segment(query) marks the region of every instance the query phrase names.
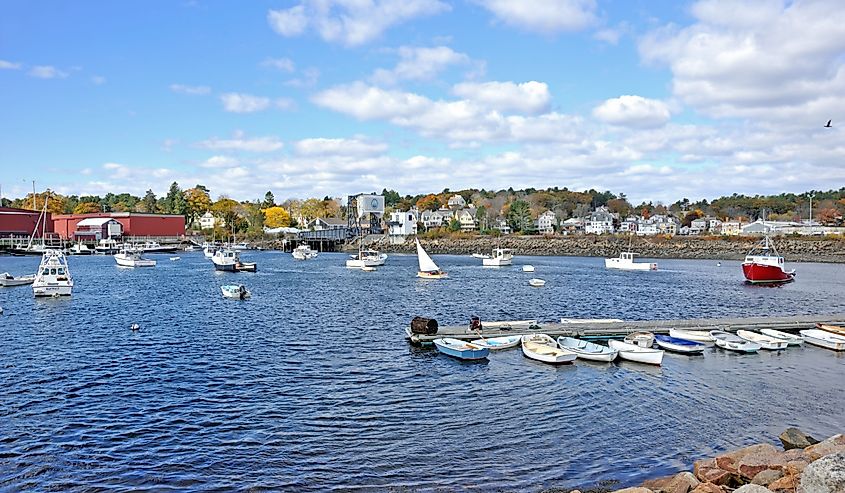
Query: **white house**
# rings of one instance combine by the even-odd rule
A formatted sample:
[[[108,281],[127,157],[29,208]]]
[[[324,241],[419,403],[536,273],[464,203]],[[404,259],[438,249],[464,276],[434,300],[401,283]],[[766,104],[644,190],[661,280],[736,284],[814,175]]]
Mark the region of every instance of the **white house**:
[[[388,223],[388,231],[390,236],[402,236],[417,235],[418,210],[412,208],[410,211],[396,211],[391,213]]]
[[[446,221],[447,225],[452,216],[452,212],[447,209],[440,209],[436,211],[425,210],[421,213],[419,221],[423,223],[423,227],[427,230],[441,227]]]
[[[598,209],[591,214],[586,222],[585,231],[588,234],[595,234],[599,235],[614,232],[613,219],[613,215],[605,208],[603,207]]]
[[[499,230],[502,235],[508,235],[512,233],[512,231],[506,220],[502,218],[498,218],[495,223],[495,229]]]
[[[638,231],[638,218],[634,216],[631,216],[620,222],[619,232],[624,233],[630,233]]]
[[[457,194],[448,199],[448,207],[451,209],[461,209],[467,206],[465,199],[460,195]]]
[[[554,212],[549,210],[539,216],[536,223],[537,229],[540,234],[552,234],[555,232],[556,220],[556,216]]]
[[[460,222],[461,231],[471,231],[477,229],[477,224],[475,218],[475,209],[468,209],[470,208],[459,211],[456,215],[456,219]]]
[[[691,221],[689,233],[691,235],[698,235],[702,233],[707,231],[708,225],[708,220],[705,218],[699,218]]]
[[[307,228],[316,231],[339,229],[348,228],[348,224],[347,220],[339,218],[317,218],[307,224]]]
[[[201,229],[212,229],[216,226],[223,227],[225,226],[225,221],[223,218],[219,218],[213,215],[210,211],[206,211],[206,213],[201,216],[199,220],[200,225]]]
[[[583,233],[585,224],[583,219],[579,218],[570,218],[563,221],[561,225],[561,229],[564,235]]]
[[[742,232],[741,225],[740,221],[726,221],[721,224],[720,231],[722,235],[734,236],[738,236]]]

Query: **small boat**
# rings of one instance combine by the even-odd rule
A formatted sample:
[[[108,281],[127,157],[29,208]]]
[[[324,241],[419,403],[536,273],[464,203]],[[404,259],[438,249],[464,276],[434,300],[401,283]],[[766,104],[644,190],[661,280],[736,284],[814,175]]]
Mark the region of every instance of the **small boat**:
[[[95,252],[95,250],[90,248],[85,244],[81,242],[79,242],[72,245],[68,251],[68,255],[93,255]]]
[[[650,348],[654,345],[655,336],[652,332],[634,332],[625,336],[624,342],[630,344],[645,348]]]
[[[822,330],[841,336],[845,336],[845,327],[829,324],[824,324],[816,323],[816,329]]]
[[[528,281],[528,284],[534,287],[541,287],[545,286],[546,282],[545,280],[537,278],[533,278]]]
[[[535,269],[533,265],[524,265],[522,268],[523,272],[535,272]]]
[[[377,268],[372,266],[364,266],[359,269],[365,272],[373,272],[377,270]]]
[[[713,344],[713,340],[708,330],[694,330],[670,328],[669,335],[674,338],[682,339],[711,345]]]
[[[533,326],[537,326],[538,320],[534,319],[535,320],[526,320],[504,321],[486,321],[482,323],[484,328],[513,329],[527,329]]]
[[[234,250],[243,251],[248,250],[250,249],[250,245],[246,242],[242,242],[240,243],[235,244],[230,247]]]
[[[442,271],[435,263],[423,248],[418,239],[415,239],[417,251],[419,268],[417,275],[417,277],[427,279],[440,279],[448,277],[447,273]]]
[[[654,349],[616,340],[611,340],[607,342],[609,347],[618,351],[619,357],[625,360],[647,364],[660,365],[662,362],[664,351],[659,349]]]
[[[490,350],[498,350],[516,347],[520,344],[521,339],[521,335],[514,335],[510,336],[506,336],[490,338],[483,338],[470,341],[474,344],[479,346],[488,348]]]
[[[156,267],[156,261],[142,258],[141,251],[125,248],[121,252],[114,255],[114,258],[118,266],[134,268],[147,267]]]
[[[213,264],[216,270],[233,272],[237,272],[236,265],[240,263],[240,258],[238,252],[227,248],[221,248],[214,252],[211,258]]]
[[[95,248],[95,253],[99,254],[108,255],[118,253],[123,248],[123,244],[118,242],[112,238],[108,238],[106,239],[101,239]]]
[[[482,258],[482,265],[496,267],[512,265],[512,260],[513,256],[511,250],[506,248],[494,248],[489,258]]]
[[[221,290],[224,297],[232,299],[240,299],[242,300],[250,297],[251,295],[250,291],[243,285],[238,284],[236,285],[225,285],[221,286]]]
[[[754,284],[778,284],[790,282],[794,280],[795,274],[795,270],[786,270],[784,267],[784,258],[780,256],[766,234],[764,241],[752,248],[746,256],[742,266],[743,274],[747,283]]]
[[[257,272],[257,263],[253,262],[248,262],[238,261],[235,266],[235,272]]]
[[[174,257],[170,257],[169,260],[172,261],[179,261],[180,259],[179,255]]]
[[[486,254],[478,253],[474,253],[471,255],[473,258],[480,259],[490,258],[490,255]]]
[[[655,343],[661,348],[668,351],[685,354],[701,354],[706,349],[706,345],[690,340],[663,335],[655,335]]]
[[[773,329],[761,329],[760,333],[779,339],[787,341],[788,345],[793,346],[803,345],[804,340],[801,336],[780,331]]]
[[[74,283],[69,270],[66,258],[61,251],[48,249],[44,251],[36,276],[32,285],[33,293],[35,297],[56,296],[71,296]]]
[[[609,258],[605,259],[605,267],[608,269],[613,269],[633,271],[646,271],[657,270],[657,263],[634,262],[634,257],[636,254],[632,252],[621,252],[619,257],[615,258]]]
[[[743,339],[733,334],[718,330],[710,331],[711,338],[712,337],[716,345],[724,349],[744,353],[755,353],[761,349],[760,344]]]
[[[12,276],[8,273],[2,273],[0,276],[0,287],[11,287],[27,285],[31,284],[34,282],[36,275],[28,275],[17,277]]]
[[[346,267],[351,268],[375,267],[384,265],[388,255],[374,250],[361,249],[357,255],[351,255],[350,259],[346,260]]]
[[[440,353],[459,359],[466,360],[478,360],[487,358],[489,354],[489,349],[472,343],[451,338],[440,338],[432,340]]]
[[[142,244],[136,244],[134,248],[143,252],[144,253],[174,253],[179,249],[175,246],[164,246],[155,241],[147,241]]]
[[[307,244],[301,244],[292,251],[292,255],[294,259],[299,260],[307,260],[312,259],[317,257],[318,253],[314,250],[310,248]]]
[[[547,363],[554,364],[564,364],[573,362],[578,357],[576,353],[566,349],[561,349],[555,341],[549,336],[545,334],[531,334],[527,335],[523,335],[521,339],[522,352],[528,358]]]
[[[619,323],[625,320],[612,318],[600,319],[581,319],[565,318],[561,318],[560,321],[561,324],[583,324],[606,323]]]
[[[558,337],[557,341],[560,347],[576,353],[578,358],[588,360],[606,362],[612,362],[617,356],[619,352],[606,346],[570,337]]]
[[[743,330],[737,330],[737,336],[748,341],[759,344],[762,349],[771,350],[781,350],[786,349],[788,345],[788,341],[767,335],[765,335],[751,331]]]
[[[807,330],[801,330],[799,333],[807,343],[821,347],[838,351],[845,351],[845,336],[837,335],[823,330],[815,329],[809,329]]]
[[[189,245],[184,248],[185,253],[186,252],[191,252],[195,251],[195,246],[191,245]]]
[[[218,250],[218,246],[212,243],[207,242],[203,244],[202,249],[203,253],[206,258],[212,258],[217,250]]]

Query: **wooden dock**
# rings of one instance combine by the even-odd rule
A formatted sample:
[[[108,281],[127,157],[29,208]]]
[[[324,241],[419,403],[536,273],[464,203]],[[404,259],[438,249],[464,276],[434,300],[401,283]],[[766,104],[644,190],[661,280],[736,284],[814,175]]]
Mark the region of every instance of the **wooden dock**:
[[[591,321],[563,323],[555,322],[540,322],[532,327],[496,328],[483,328],[480,334],[486,337],[542,332],[553,337],[568,336],[589,339],[606,339],[624,336],[632,332],[641,331],[648,331],[658,334],[668,334],[670,328],[694,330],[719,330],[734,332],[741,329],[758,331],[764,328],[770,328],[790,332],[813,328],[818,323],[845,324],[845,314],[830,314],[826,315],[810,315],[734,318],[630,321],[607,322]],[[409,326],[405,330],[406,339],[414,345],[431,344],[434,339],[444,337],[466,340],[478,339],[478,332],[468,330],[468,325],[463,326],[441,326],[435,335],[412,334]]]

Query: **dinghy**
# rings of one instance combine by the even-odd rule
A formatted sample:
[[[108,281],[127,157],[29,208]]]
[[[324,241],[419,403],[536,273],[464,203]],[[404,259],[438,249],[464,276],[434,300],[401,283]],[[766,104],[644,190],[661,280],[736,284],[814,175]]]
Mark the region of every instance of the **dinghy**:
[[[684,354],[702,354],[706,347],[706,345],[693,341],[681,338],[676,338],[671,336],[661,335],[655,335],[655,341],[659,348],[673,352]]]
[[[782,350],[787,348],[788,342],[785,340],[762,334],[751,331],[743,330],[737,330],[737,336],[748,341],[759,344],[762,349],[771,350]]]
[[[528,281],[528,282],[530,286],[535,287],[541,287],[545,286],[546,282],[545,280],[537,278],[533,278]]]
[[[565,349],[561,349],[551,337],[545,334],[531,334],[522,336],[521,342],[523,354],[529,358],[546,363],[555,364],[564,364],[573,362],[577,357],[576,353]]]
[[[841,336],[845,336],[845,327],[829,324],[823,324],[817,323],[816,326],[817,329],[822,330]]]
[[[618,351],[602,345],[570,337],[558,337],[557,341],[560,347],[576,353],[578,358],[588,360],[606,362],[611,362],[617,357]]]
[[[441,270],[423,248],[418,239],[415,239],[416,243],[418,258],[419,270],[416,277],[427,279],[440,279],[448,277],[447,273]]]
[[[372,266],[364,266],[359,269],[365,272],[373,272],[377,270],[377,268]]]
[[[802,330],[799,332],[806,342],[813,345],[838,351],[845,351],[845,336],[840,336],[823,330],[813,329],[809,329],[807,330]]]
[[[513,335],[511,336],[505,336],[499,337],[478,339],[471,341],[471,343],[479,346],[488,348],[490,350],[498,350],[516,347],[516,346],[520,344],[521,339],[521,335]]]
[[[2,273],[0,276],[0,287],[11,287],[27,285],[33,283],[35,279],[35,275],[30,275],[15,277],[7,273]]]
[[[748,341],[730,333],[718,330],[710,331],[711,336],[714,340],[716,345],[724,349],[744,353],[755,353],[762,348],[760,345],[754,342]]]
[[[532,320],[525,320],[503,321],[487,321],[483,322],[483,328],[495,328],[507,330],[508,329],[527,329],[538,324],[538,320],[534,319]]]
[[[713,345],[713,340],[707,330],[698,330],[680,329],[670,328],[669,335],[674,338],[682,339],[702,343],[706,345]]]
[[[251,293],[246,288],[244,285],[224,285],[220,287],[224,297],[232,299],[240,299],[242,300],[250,297]]]
[[[169,260],[172,261],[179,261],[180,259],[179,255],[174,257],[170,257]]]
[[[459,359],[466,360],[477,360],[486,358],[489,354],[489,349],[478,345],[452,338],[438,338],[433,341],[439,352],[446,355]]]
[[[625,360],[647,364],[660,365],[662,362],[664,351],[662,350],[649,348],[616,340],[610,340],[607,345],[612,349],[617,350],[620,357]]]
[[[535,272],[535,270],[534,266],[530,265],[524,265],[522,268],[523,272]]]
[[[761,333],[775,338],[780,339],[787,341],[788,345],[793,346],[803,345],[804,340],[801,336],[780,331],[773,329],[761,329]]]
[[[480,259],[490,258],[490,255],[486,254],[478,253],[474,253],[471,255],[473,258]]]
[[[645,348],[650,348],[653,346],[655,338],[654,334],[650,332],[633,332],[624,337],[624,342],[626,343],[639,346]]]

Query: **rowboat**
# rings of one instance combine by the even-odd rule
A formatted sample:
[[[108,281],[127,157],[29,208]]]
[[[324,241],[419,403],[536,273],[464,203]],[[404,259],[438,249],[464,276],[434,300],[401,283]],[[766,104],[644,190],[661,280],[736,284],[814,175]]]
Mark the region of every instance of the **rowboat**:
[[[829,324],[816,324],[816,329],[822,330],[841,336],[845,336],[845,327]]]
[[[377,268],[372,266],[364,266],[359,269],[365,272],[373,272],[377,270]]]
[[[481,346],[456,339],[450,338],[438,338],[433,341],[439,352],[448,356],[464,360],[478,360],[486,358],[489,354],[489,349]]]
[[[663,350],[648,348],[616,340],[611,340],[607,342],[609,347],[618,351],[619,356],[623,359],[641,363],[659,365],[662,363],[664,352]]]
[[[530,334],[522,336],[521,340],[522,350],[523,354],[528,358],[547,363],[554,364],[564,364],[573,362],[577,357],[576,353],[565,349],[561,349],[551,337],[545,334]]]
[[[845,336],[842,336],[831,333],[824,330],[812,329],[802,330],[799,333],[807,343],[821,347],[838,351],[845,351]]]
[[[671,336],[661,335],[655,335],[655,343],[662,349],[678,353],[687,354],[701,354],[705,350],[706,345],[693,341],[681,338],[676,338]]]
[[[225,285],[221,286],[221,290],[224,297],[232,299],[240,299],[242,300],[250,297],[252,295],[247,288],[243,285],[237,284],[239,285]]]
[[[483,327],[486,328],[511,329],[527,329],[538,324],[538,320],[534,319],[532,320],[526,320],[504,321],[487,321],[483,322]]]
[[[498,350],[512,348],[518,346],[521,340],[521,335],[513,335],[511,336],[504,336],[500,337],[476,339],[471,341],[471,343],[479,346],[488,348],[490,350]]]
[[[670,328],[669,335],[674,338],[683,339],[711,345],[713,344],[713,340],[709,334],[709,331],[703,330],[691,330]]]
[[[754,353],[761,349],[761,345],[754,342],[748,341],[737,336],[723,331],[715,330],[710,332],[711,337],[713,337],[716,345],[724,349],[744,353]]]
[[[12,287],[25,285],[32,284],[35,279],[35,275],[30,275],[15,277],[7,273],[2,273],[0,276],[0,287]]]
[[[654,334],[650,332],[634,332],[625,336],[624,341],[626,343],[646,348],[649,348],[653,346],[655,338]]]
[[[533,265],[524,265],[522,268],[523,272],[535,272],[535,269]]]
[[[763,349],[770,350],[782,350],[787,348],[788,342],[785,340],[751,331],[743,330],[737,330],[737,336],[748,341],[759,344]]]
[[[558,337],[557,341],[560,347],[576,353],[578,358],[587,360],[607,362],[613,361],[618,356],[618,351],[602,345],[570,337]]]
[[[773,329],[761,329],[761,333],[773,337],[787,341],[788,345],[792,346],[803,345],[804,340],[801,336],[780,331]]]
[[[545,286],[546,282],[545,280],[537,278],[533,278],[528,281],[528,282],[530,286],[535,287],[541,287]]]

